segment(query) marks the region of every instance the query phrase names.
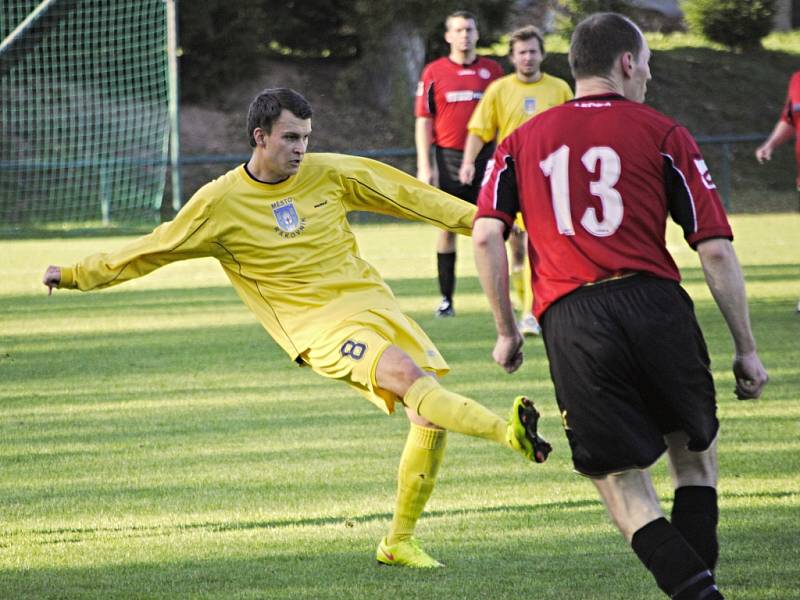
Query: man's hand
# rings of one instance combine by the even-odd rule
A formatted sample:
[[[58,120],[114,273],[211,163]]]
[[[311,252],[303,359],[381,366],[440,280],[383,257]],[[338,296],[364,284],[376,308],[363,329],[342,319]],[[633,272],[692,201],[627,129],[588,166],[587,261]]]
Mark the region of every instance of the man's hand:
[[[430,185],[434,185],[433,177],[431,169],[429,165],[418,165],[416,178],[420,181]]]
[[[764,386],[768,380],[768,375],[760,359],[755,351],[740,355],[736,355],[733,362],[733,371],[736,382],[735,392],[738,399],[754,399],[760,396]]]
[[[755,152],[755,156],[758,162],[762,164],[767,161],[771,160],[773,147],[767,142],[757,148]]]
[[[60,284],[61,280],[61,271],[60,267],[51,265],[47,269],[43,277],[43,284],[48,287],[48,295],[52,295],[52,289]]]
[[[470,185],[474,179],[475,173],[475,164],[465,161],[461,165],[459,171],[459,181],[464,185]]]
[[[492,354],[494,360],[508,373],[513,373],[522,365],[523,359],[522,346],[524,342],[522,335],[517,332],[512,336],[498,335],[496,344]]]

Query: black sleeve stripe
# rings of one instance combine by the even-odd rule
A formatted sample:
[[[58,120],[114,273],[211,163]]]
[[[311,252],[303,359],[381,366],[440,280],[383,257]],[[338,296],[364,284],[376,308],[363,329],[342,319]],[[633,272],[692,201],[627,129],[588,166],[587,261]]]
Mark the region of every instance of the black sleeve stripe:
[[[427,93],[427,97],[428,111],[431,115],[435,115],[437,111],[437,108],[435,103],[434,82],[432,82],[428,88]]]
[[[192,231],[188,233],[189,234],[172,247],[164,250],[159,251],[156,253],[171,253],[181,246],[194,236],[210,219],[206,218]],[[97,285],[91,288],[87,288],[86,291],[92,291],[96,289],[101,285],[109,285],[120,277],[125,270],[137,257],[135,257],[121,266],[117,273],[107,281],[98,283]],[[152,253],[150,252],[140,255],[144,256]]]
[[[515,170],[513,158],[509,155],[503,156],[504,166],[499,172],[495,182],[494,199],[494,209],[505,213],[514,218],[519,210],[519,202]]]
[[[431,217],[398,202],[377,189],[373,187],[353,176],[348,176],[345,178],[367,189],[384,199],[387,203],[397,207],[402,211],[416,216],[418,221],[432,223],[440,225],[442,229],[449,229],[448,225],[442,221]],[[367,212],[380,212],[376,210],[371,211],[367,210]],[[394,213],[383,213],[390,214],[394,215]]]
[[[685,238],[697,231],[697,222],[695,204],[692,194],[684,175],[675,164],[673,159],[669,154],[662,152],[664,181],[668,209],[673,221],[682,227]]]

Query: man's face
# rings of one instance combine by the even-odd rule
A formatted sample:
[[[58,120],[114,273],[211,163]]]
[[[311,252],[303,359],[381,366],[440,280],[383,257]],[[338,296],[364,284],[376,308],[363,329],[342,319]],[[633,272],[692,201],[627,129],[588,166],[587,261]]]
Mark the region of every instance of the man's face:
[[[514,42],[510,56],[510,60],[515,69],[516,73],[524,80],[534,78],[538,76],[542,62],[544,58],[539,40],[535,37],[528,40],[519,40]]]
[[[452,51],[467,53],[474,51],[476,47],[478,38],[478,32],[475,22],[471,19],[466,19],[462,17],[454,17],[449,20],[447,30],[445,34],[445,39],[450,46]]]
[[[290,176],[297,173],[306,151],[311,131],[311,119],[302,119],[297,117],[289,111],[284,109],[278,119],[274,122],[270,133],[257,128],[255,134],[258,145],[261,149],[265,165],[270,174],[270,180],[276,181]]]
[[[649,63],[651,52],[646,42],[642,36],[642,47],[637,58],[633,62],[633,67],[629,77],[624,83],[625,97],[631,100],[642,103],[645,99],[647,88],[647,83],[651,78]]]

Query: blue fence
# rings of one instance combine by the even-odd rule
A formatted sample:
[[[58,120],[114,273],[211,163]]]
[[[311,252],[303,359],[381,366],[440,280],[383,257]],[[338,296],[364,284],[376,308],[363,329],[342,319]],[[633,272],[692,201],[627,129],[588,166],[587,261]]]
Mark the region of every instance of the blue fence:
[[[732,183],[732,145],[742,143],[757,143],[766,139],[769,134],[761,133],[749,133],[747,134],[703,135],[695,137],[696,141],[701,145],[719,146],[720,154],[720,161],[716,166],[714,173],[714,178],[726,208],[730,208],[730,203]],[[189,155],[180,157],[180,165],[186,165],[237,164],[248,161],[250,154],[228,154],[226,155]],[[415,148],[388,148],[379,150],[348,151],[349,154],[379,159],[386,158],[398,158],[416,156]]]

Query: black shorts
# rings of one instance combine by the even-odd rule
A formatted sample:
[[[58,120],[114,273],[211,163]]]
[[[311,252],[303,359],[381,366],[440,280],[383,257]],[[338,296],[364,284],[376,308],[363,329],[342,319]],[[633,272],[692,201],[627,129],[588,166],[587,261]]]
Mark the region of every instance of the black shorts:
[[[557,399],[576,471],[592,476],[651,466],[666,450],[664,434],[683,429],[689,436],[688,449],[695,451],[705,451],[715,438],[719,425],[716,415],[715,391],[707,348],[695,316],[691,299],[677,282],[638,275],[580,288],[546,309],[541,324]]]
[[[439,182],[438,187],[442,190],[476,205],[487,163],[493,154],[494,144],[486,144],[481,150],[475,160],[475,175],[470,185],[463,185],[459,180],[459,172],[463,157],[463,151],[435,146],[435,156]]]

